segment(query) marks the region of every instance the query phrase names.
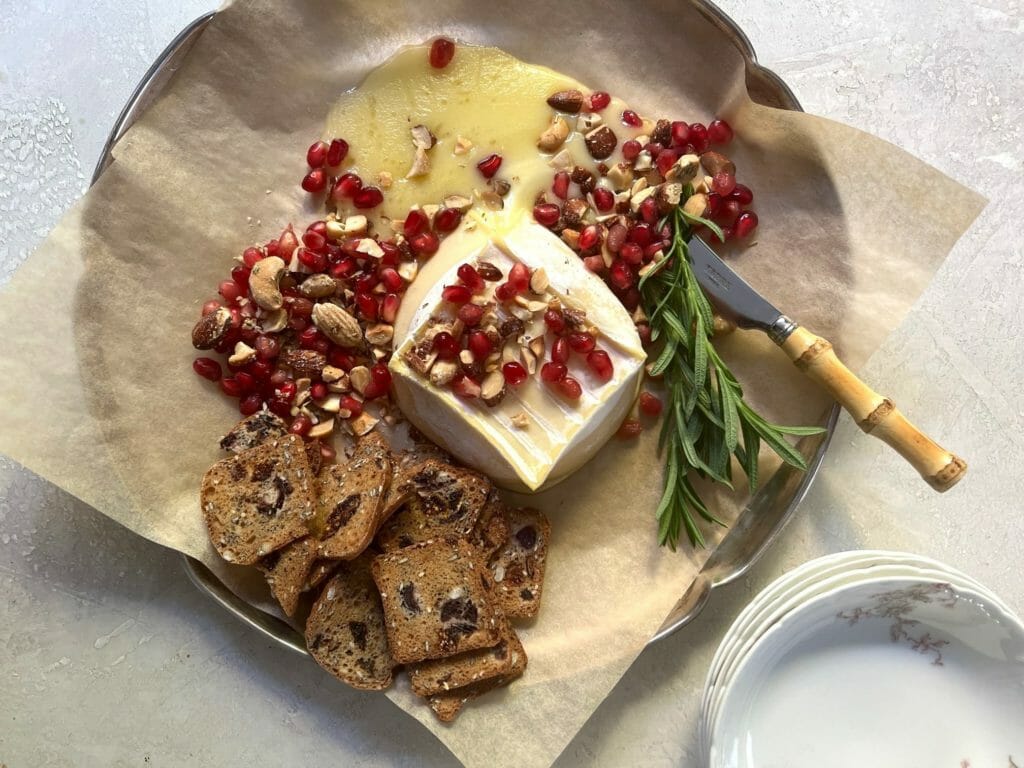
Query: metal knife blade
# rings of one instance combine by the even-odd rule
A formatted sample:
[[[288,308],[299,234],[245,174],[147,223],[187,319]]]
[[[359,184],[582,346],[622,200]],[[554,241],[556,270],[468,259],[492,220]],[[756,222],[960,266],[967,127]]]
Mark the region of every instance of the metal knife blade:
[[[722,315],[736,323],[738,327],[765,331],[778,345],[797,327],[795,323],[787,317],[740,277],[699,237],[692,237],[688,244],[695,275],[704,292]]]

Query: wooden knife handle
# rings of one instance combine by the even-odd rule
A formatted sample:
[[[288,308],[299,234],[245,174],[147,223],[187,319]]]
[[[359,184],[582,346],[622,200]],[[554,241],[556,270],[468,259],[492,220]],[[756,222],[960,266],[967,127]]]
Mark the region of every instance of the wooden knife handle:
[[[967,466],[965,461],[941,447],[910,423],[889,399],[875,392],[848,369],[837,357],[830,342],[798,326],[780,345],[799,369],[827,390],[856,421],[863,431],[879,438],[893,448],[910,463],[935,490],[943,492],[955,485],[965,474]]]

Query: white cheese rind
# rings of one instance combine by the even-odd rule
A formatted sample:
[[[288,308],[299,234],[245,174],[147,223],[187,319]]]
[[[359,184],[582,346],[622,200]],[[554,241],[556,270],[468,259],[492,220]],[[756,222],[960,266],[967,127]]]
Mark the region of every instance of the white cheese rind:
[[[641,383],[646,356],[630,316],[601,280],[584,268],[578,256],[547,230],[528,221],[488,238],[449,239],[432,261],[430,267],[448,266],[447,272],[434,282],[416,306],[407,320],[396,323],[396,351],[390,364],[397,402],[410,422],[465,463],[488,475],[500,486],[517,491],[536,491],[554,484],[580,468],[614,434],[634,403]],[[587,310],[587,321],[601,330],[598,346],[608,352],[614,367],[614,379],[602,385],[586,368],[583,356],[573,354],[569,372],[579,380],[584,391],[579,401],[569,402],[534,375],[520,387],[508,389],[502,402],[492,409],[481,402],[462,400],[447,388],[437,389],[405,362],[404,354],[414,343],[418,333],[442,307],[441,293],[444,286],[455,282],[458,265],[480,259],[492,261],[506,274],[516,260],[533,269],[543,266],[550,280],[550,291],[567,303]],[[518,429],[511,420],[519,413],[526,413],[529,426]]]

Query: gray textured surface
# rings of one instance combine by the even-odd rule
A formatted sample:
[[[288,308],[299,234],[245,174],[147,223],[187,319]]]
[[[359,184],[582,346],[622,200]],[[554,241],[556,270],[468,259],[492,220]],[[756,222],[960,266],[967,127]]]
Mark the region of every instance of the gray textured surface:
[[[720,3],[747,30],[762,61],[783,75],[809,110],[863,128],[896,143],[988,196],[993,201],[953,253],[929,290],[862,373],[973,464],[967,479],[945,498],[934,495],[891,455],[844,420],[819,481],[784,535],[746,579],[720,591],[696,623],[644,654],[563,755],[558,766],[695,765],[695,720],[704,671],[728,623],[757,590],[785,570],[820,553],[865,546],[907,549],[938,557],[966,570],[1024,611],[1020,461],[1024,454],[1024,399],[1021,394],[1024,272],[1019,230],[1024,211],[1020,49],[1024,49],[1024,14],[1017,0],[890,2],[875,0],[748,1]],[[4,459],[0,459],[0,765],[25,766],[454,765],[440,743],[384,698],[345,690],[312,666],[226,617],[184,579],[176,556],[141,540]],[[74,3],[56,0],[28,9],[0,0],[0,282],[4,282],[83,189],[109,126],[149,62],[185,23],[211,6],[206,2]]]

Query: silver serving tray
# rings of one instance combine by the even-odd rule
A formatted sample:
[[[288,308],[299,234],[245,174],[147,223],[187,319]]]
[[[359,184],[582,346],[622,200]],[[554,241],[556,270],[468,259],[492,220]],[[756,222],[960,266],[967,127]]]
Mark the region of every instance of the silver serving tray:
[[[808,461],[808,471],[801,472],[784,465],[762,485],[705,564],[698,576],[650,642],[658,641],[679,630],[697,616],[707,602],[714,588],[729,583],[745,574],[780,533],[814,480],[834,431],[840,408],[834,404],[822,417],[821,422],[827,432],[800,440],[798,448]],[[194,43],[215,14],[210,13],[198,18],[176,36],[149,68],[119,115],[106,141],[92,178],[93,184],[112,161],[112,148],[139,116],[155,101]],[[776,108],[803,111],[795,95],[775,73],[759,65],[750,41],[736,23],[714,4],[705,0],[688,0],[713,24],[727,35],[745,58],[747,90],[754,101]],[[280,643],[302,654],[307,654],[303,635],[289,624],[241,600],[202,563],[183,555],[185,571],[194,584],[236,617]]]

